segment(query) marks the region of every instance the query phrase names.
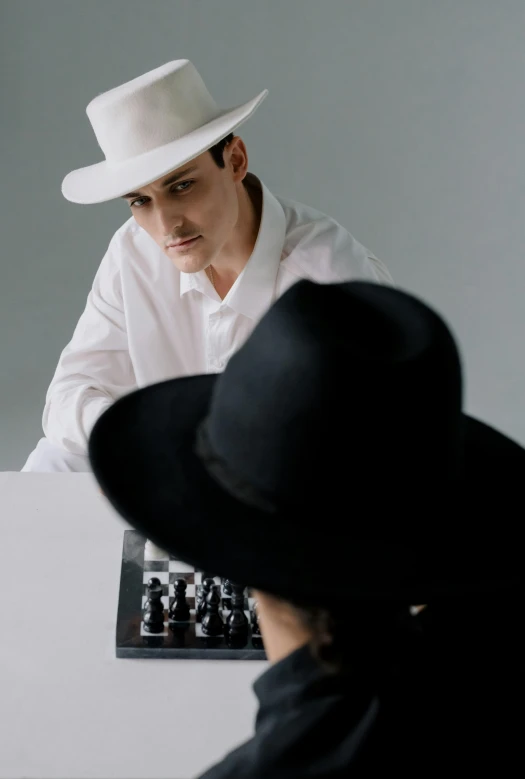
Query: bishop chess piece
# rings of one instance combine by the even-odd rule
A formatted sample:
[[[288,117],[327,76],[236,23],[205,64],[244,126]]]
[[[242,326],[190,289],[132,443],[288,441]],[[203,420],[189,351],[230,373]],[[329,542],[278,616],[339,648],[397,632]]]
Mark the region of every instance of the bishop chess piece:
[[[224,625],[223,620],[219,612],[221,598],[216,586],[213,587],[206,598],[205,605],[205,613],[202,619],[202,632],[209,636],[219,636],[223,634],[224,630]]]
[[[190,609],[186,597],[187,583],[184,578],[178,578],[175,582],[174,587],[175,597],[170,607],[169,614],[171,619],[177,622],[188,622],[190,618]]]
[[[144,629],[148,632],[153,633],[159,633],[163,631],[164,625],[164,607],[162,601],[162,585],[160,581],[157,577],[153,577],[148,581],[147,588],[147,600],[145,606],[145,610],[143,618]]]

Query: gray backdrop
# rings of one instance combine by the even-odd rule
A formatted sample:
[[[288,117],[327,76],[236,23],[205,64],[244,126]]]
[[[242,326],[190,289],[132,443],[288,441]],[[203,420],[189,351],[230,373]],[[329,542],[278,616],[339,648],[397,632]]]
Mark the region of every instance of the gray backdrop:
[[[194,62],[219,104],[238,104],[268,87],[270,94],[255,116],[241,130],[251,156],[251,167],[275,192],[306,202],[334,216],[388,265],[396,284],[425,297],[447,317],[461,344],[466,376],[465,407],[525,443],[523,337],[525,327],[524,284],[525,45],[525,5],[522,0],[255,0],[113,0],[82,2],[75,0],[0,0],[1,273],[0,342],[0,470],[19,470],[40,436],[44,397],[62,349],[69,340],[110,237],[130,213],[124,202],[79,207],[64,200],[59,187],[68,170],[102,159],[84,110],[96,94],[172,59],[187,57]]]

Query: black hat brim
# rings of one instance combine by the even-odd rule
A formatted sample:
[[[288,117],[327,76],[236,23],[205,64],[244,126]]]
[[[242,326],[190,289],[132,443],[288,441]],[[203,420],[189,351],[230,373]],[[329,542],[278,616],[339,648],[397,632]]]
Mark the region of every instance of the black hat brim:
[[[465,482],[460,491],[439,502],[440,516],[433,496],[417,495],[417,484],[400,485],[421,509],[418,522],[402,533],[403,507],[387,494],[379,505],[368,499],[364,484],[362,493],[349,490],[347,502],[322,513],[317,505],[292,518],[282,511],[265,512],[234,498],[209,473],[195,451],[195,431],[208,412],[218,373],[168,380],[140,389],[118,400],[97,420],[90,437],[88,451],[93,473],[110,504],[134,528],[163,549],[201,570],[208,570],[242,584],[300,602],[311,603],[353,598],[398,598],[414,603],[427,602],[438,595],[460,597],[498,586],[508,569],[503,542],[500,552],[493,532],[478,511],[489,508],[494,477],[505,472],[512,481],[523,470],[524,450],[512,440],[482,422],[465,415]],[[380,473],[376,491],[381,491]]]

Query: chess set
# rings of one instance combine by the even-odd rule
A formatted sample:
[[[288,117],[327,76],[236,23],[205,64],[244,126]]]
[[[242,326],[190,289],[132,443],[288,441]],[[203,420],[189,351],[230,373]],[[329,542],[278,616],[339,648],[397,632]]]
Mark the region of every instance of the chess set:
[[[266,655],[258,623],[256,601],[248,587],[195,568],[156,548],[136,530],[124,530],[116,635],[116,656],[122,658],[155,658],[265,660]]]

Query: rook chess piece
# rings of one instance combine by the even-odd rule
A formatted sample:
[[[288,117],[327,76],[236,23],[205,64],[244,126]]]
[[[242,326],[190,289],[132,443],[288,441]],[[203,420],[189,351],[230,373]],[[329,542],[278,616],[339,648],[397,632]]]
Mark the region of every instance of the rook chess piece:
[[[171,605],[169,613],[171,619],[178,622],[187,622],[190,618],[190,609],[186,597],[187,581],[183,578],[178,578],[175,582],[174,591],[175,589],[175,598]]]
[[[219,608],[221,601],[221,599],[216,587],[214,586],[207,596],[205,601],[206,605],[206,612],[202,619],[202,630],[206,635],[213,636],[218,636],[223,634],[224,630],[224,624],[221,616],[219,613]]]
[[[164,625],[164,607],[161,599],[162,595],[162,586],[160,581],[157,577],[153,577],[148,581],[147,588],[147,598],[143,620],[144,628],[147,632],[154,633],[158,633],[162,632]]]

